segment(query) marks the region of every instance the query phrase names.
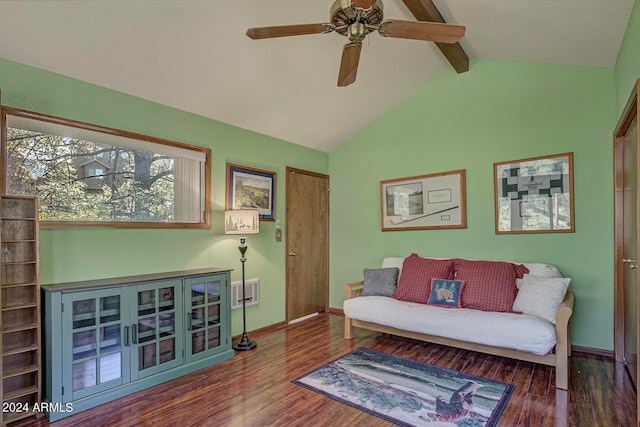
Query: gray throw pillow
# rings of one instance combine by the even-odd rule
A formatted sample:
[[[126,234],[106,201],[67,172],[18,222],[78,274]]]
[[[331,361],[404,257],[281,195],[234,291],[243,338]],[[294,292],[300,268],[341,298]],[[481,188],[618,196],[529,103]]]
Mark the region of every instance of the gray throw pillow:
[[[363,289],[360,296],[389,296],[395,293],[398,279],[399,269],[397,268],[392,268],[370,269],[364,268],[364,280]]]

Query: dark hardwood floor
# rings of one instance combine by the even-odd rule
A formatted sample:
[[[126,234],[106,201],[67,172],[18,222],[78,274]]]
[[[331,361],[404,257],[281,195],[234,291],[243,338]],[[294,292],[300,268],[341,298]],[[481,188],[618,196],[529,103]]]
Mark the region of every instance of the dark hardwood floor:
[[[325,314],[302,323],[261,334],[249,334],[258,341],[258,349],[238,354],[229,361],[71,416],[50,425],[57,426],[253,426],[386,426],[390,423],[291,383],[293,379],[358,347],[365,347],[465,372],[514,384],[516,388],[505,409],[498,426],[637,426],[635,403],[636,394],[626,373],[604,358],[574,353],[571,362],[569,391],[555,390],[553,370],[548,367],[375,333],[358,329],[354,341],[343,340],[343,318],[337,315]],[[49,426],[48,421],[31,419],[18,422],[13,426]]]

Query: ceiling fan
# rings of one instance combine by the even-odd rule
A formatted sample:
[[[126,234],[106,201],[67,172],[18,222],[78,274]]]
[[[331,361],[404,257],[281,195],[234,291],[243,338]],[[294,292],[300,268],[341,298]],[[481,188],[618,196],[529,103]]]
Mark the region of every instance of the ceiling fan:
[[[430,41],[441,43],[456,43],[465,35],[465,26],[419,21],[389,20],[383,20],[383,5],[382,0],[335,0],[330,9],[330,23],[304,24],[248,28],[246,35],[252,39],[259,39],[335,32],[348,38],[349,42],[344,45],[338,80],[338,87],[347,86],[355,82],[363,41],[368,34],[377,30],[379,34],[385,37]]]

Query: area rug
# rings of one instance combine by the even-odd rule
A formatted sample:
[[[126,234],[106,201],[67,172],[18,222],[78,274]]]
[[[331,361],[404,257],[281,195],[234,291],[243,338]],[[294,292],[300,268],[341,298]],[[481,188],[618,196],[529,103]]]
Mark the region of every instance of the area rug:
[[[294,383],[366,412],[402,426],[495,426],[515,386],[474,376],[365,348],[358,349],[292,381]]]

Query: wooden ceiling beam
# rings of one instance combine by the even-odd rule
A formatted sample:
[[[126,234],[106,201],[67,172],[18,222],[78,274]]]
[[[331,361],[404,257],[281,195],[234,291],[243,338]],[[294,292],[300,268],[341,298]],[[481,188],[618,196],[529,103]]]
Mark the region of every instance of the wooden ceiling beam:
[[[418,21],[424,21],[442,23],[446,22],[435,5],[432,0],[403,0],[404,3]],[[453,67],[459,74],[469,70],[469,59],[465,51],[459,43],[452,44],[442,43],[435,43]]]

